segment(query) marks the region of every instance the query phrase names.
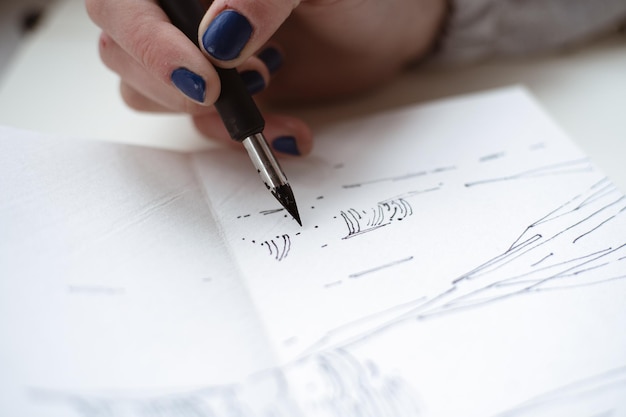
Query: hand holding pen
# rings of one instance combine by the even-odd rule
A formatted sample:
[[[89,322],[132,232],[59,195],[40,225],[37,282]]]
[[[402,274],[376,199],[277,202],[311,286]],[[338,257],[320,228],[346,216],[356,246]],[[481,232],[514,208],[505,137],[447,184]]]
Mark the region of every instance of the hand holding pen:
[[[121,94],[128,105],[137,110],[153,112],[182,112],[190,114],[200,132],[209,138],[236,145],[230,138],[213,106],[220,92],[220,82],[214,66],[238,69],[251,92],[256,94],[257,102],[262,105],[266,102],[297,104],[331,100],[368,90],[385,82],[428,51],[435,38],[443,16],[444,0],[311,0],[307,1],[289,0],[214,0],[201,22],[199,30],[204,54],[171,24],[156,0],[86,0],[87,9],[92,20],[102,29],[100,52],[103,62],[121,77]],[[263,111],[266,138],[278,155],[307,155],[312,147],[312,133],[305,122],[294,116]]]

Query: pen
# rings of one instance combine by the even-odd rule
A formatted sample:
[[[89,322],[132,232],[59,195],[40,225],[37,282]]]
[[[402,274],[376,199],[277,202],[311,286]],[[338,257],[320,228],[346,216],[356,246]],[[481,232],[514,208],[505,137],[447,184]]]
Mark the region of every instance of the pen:
[[[221,93],[214,104],[231,138],[236,141],[243,143],[253,164],[267,188],[293,218],[302,226],[294,195],[285,175],[263,136],[263,131],[265,124],[263,117],[236,70],[215,67],[221,81]],[[204,14],[205,10],[199,0],[159,0],[160,6],[168,16],[173,25],[183,32],[194,44],[200,48],[198,37],[198,29]]]

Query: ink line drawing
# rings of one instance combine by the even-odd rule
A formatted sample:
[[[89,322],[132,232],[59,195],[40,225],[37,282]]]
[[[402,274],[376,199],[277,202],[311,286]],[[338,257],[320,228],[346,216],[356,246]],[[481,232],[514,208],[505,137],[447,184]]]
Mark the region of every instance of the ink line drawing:
[[[420,397],[400,375],[392,375],[378,368],[375,359],[361,358],[353,353],[393,328],[407,326],[404,331],[417,332],[421,322],[506,300],[513,297],[541,292],[569,290],[626,279],[626,237],[618,236],[611,240],[599,239],[592,245],[584,246],[578,236],[591,236],[603,231],[603,225],[622,219],[626,212],[624,197],[608,180],[603,179],[528,225],[506,250],[456,278],[451,279],[448,287],[434,295],[417,297],[413,300],[361,318],[327,331],[324,336],[304,350],[300,358],[281,366],[253,376],[239,384],[215,386],[178,394],[131,395],[126,392],[118,395],[100,395],[52,392],[44,390],[34,390],[34,397],[43,402],[59,403],[72,410],[80,417],[134,417],[161,416],[189,417],[290,416],[393,417],[418,416],[423,413],[416,399]],[[524,417],[561,407],[569,400],[583,401],[616,392],[619,396],[626,393],[626,368],[621,368],[545,393],[522,404],[496,417]],[[274,256],[284,259],[291,243],[287,234],[273,241],[264,242]],[[331,287],[340,285],[342,280],[327,284]],[[399,207],[405,207],[398,200],[393,200]],[[408,257],[400,260],[407,262],[413,258]]]
[[[360,278],[363,276],[377,272],[408,262],[414,259],[413,255],[405,258],[387,263],[379,266],[362,271],[355,273],[349,275],[349,278]]]
[[[496,152],[498,153],[493,153],[479,158],[479,162],[486,162],[501,158],[505,156],[507,154],[504,152]]]
[[[469,182],[465,184],[466,187],[470,187],[497,182],[501,182],[526,178],[533,178],[547,176],[586,172],[593,171],[594,168],[591,162],[588,158],[578,160],[570,161],[539,167],[507,176]]]
[[[284,209],[282,208],[277,208],[279,209],[274,209],[264,210],[259,213],[263,215],[268,215],[278,213],[284,211]]]
[[[364,186],[371,185],[388,182],[395,182],[413,179],[427,175],[440,173],[450,171],[456,170],[458,168],[455,166],[446,166],[437,168],[427,171],[427,170],[409,173],[401,175],[381,178],[367,181],[348,184],[342,185],[342,188],[346,189],[363,187]]]
[[[557,415],[569,415],[573,412],[583,412],[591,416],[614,416],[623,415],[626,411],[626,403],[619,406],[613,401],[607,401],[612,397],[617,398],[626,396],[626,365],[580,380],[530,399],[502,413],[499,413],[493,417],[529,417]]]
[[[451,280],[449,285],[436,294],[426,298],[421,297],[396,308],[373,314],[366,319],[371,326],[363,326],[363,319],[330,330],[316,342],[303,350],[303,355],[334,347],[346,347],[363,341],[390,328],[408,321],[431,319],[444,314],[450,314],[484,306],[513,297],[548,291],[574,289],[626,279],[626,234],[620,241],[617,237],[611,242],[603,240],[593,246],[581,246],[573,241],[584,232],[590,235],[602,229],[596,226],[610,219],[616,219],[626,213],[626,202],[624,196],[605,178],[529,225],[513,242],[508,249],[458,277]]]
[[[537,203],[531,218],[516,207],[507,226],[516,226],[513,232],[494,234],[494,249],[483,249],[466,257],[471,263],[450,274],[435,269],[411,270],[423,257],[416,248],[406,247],[415,240],[407,239],[401,253],[395,252],[388,262],[377,261],[375,267],[361,269],[362,264],[350,270],[359,272],[338,276],[313,276],[312,285],[305,288],[313,298],[316,284],[329,289],[319,297],[329,299],[328,308],[320,303],[310,304],[322,307],[310,313],[293,308],[293,324],[284,325],[270,319],[290,312],[291,304],[278,305],[276,311],[264,309],[262,304],[276,299],[264,297],[263,291],[273,292],[276,287],[246,287],[261,316],[267,314],[270,320],[259,320],[258,325],[268,327],[268,350],[274,348],[277,360],[288,360],[283,364],[252,375],[236,383],[221,383],[217,375],[212,375],[213,384],[202,384],[199,388],[123,389],[116,391],[103,389],[86,390],[30,388],[30,398],[39,405],[80,417],[337,417],[419,417],[428,413],[428,403],[421,402],[418,379],[434,385],[433,376],[444,380],[438,388],[451,380],[438,369],[426,369],[416,366],[415,354],[427,352],[422,359],[424,363],[431,359],[463,372],[473,369],[488,374],[490,366],[468,366],[463,345],[450,343],[450,351],[442,354],[438,351],[429,356],[428,348],[440,346],[449,341],[444,337],[419,351],[429,330],[442,331],[444,336],[457,332],[457,328],[441,329],[455,318],[462,326],[472,319],[484,317],[465,313],[503,313],[505,320],[513,312],[519,312],[511,301],[534,298],[537,307],[560,308],[564,292],[569,292],[575,301],[581,301],[587,290],[601,288],[593,297],[605,295],[615,288],[623,289],[626,278],[626,233],[608,233],[614,227],[625,231],[626,200],[608,180],[604,179],[587,189],[547,208]],[[446,185],[453,183],[462,196],[491,196],[490,192],[506,190],[512,180],[524,180],[529,185],[538,184],[548,176],[570,175],[577,180],[595,169],[586,158],[544,166],[507,175],[507,152],[481,152],[482,158],[473,157],[470,163],[484,170],[500,167],[504,169],[473,182],[466,182],[460,178],[464,173],[455,166],[445,166],[432,170],[409,167],[416,172],[396,176],[380,170],[375,174],[379,179],[341,186],[345,180],[332,185],[343,188],[344,193],[367,199],[361,208],[339,209],[356,205],[350,202],[326,212],[339,215],[332,236],[308,246],[319,249],[319,244],[360,249],[359,242],[394,230],[395,222],[403,221],[403,225],[417,226],[421,207],[410,198],[426,192],[441,190],[444,184],[433,187],[432,174],[453,171],[454,180],[446,179]],[[574,402],[578,405],[601,404],[605,396],[613,399],[606,408],[595,409],[591,416],[626,414],[626,410],[617,407],[615,398],[626,398],[626,366],[607,360],[612,370],[596,373],[597,369],[584,375],[574,366],[559,379],[569,378],[576,382],[552,384],[542,393],[528,398],[502,413],[497,417],[526,417],[563,409]],[[227,242],[243,245],[251,241],[274,267],[274,261],[282,262],[291,254],[292,240],[301,233],[283,234],[272,229],[272,234],[256,240],[231,236],[228,223],[221,217],[215,217],[217,224],[225,227]],[[416,285],[401,285],[385,294],[380,291],[373,273],[391,277],[398,270],[407,273]],[[515,349],[512,356],[518,368],[538,359],[537,370],[554,358],[527,354],[523,348],[537,346],[533,340]],[[365,298],[361,300],[363,314],[351,315],[344,302],[355,295],[373,294],[376,303],[368,304],[372,299]],[[561,363],[564,368],[577,361],[584,362],[600,352],[589,350],[574,350],[578,355],[572,355]],[[237,217],[254,220],[282,211],[282,209],[257,211]],[[462,242],[477,236],[486,230],[472,223],[475,228],[465,229]],[[324,320],[323,313],[333,325],[306,328],[306,320]],[[254,263],[240,262],[238,272],[241,278],[249,278],[246,269],[256,267]],[[79,387],[84,375],[73,375],[69,368],[68,375],[58,379],[65,384],[75,378]],[[280,284],[281,273],[295,265],[289,262],[274,269],[276,281]],[[117,380],[115,374],[109,379],[96,376],[89,380],[92,386]],[[425,177],[431,183],[428,189],[417,191],[405,191],[417,187],[412,182],[423,182]],[[468,246],[457,246],[440,261],[451,260]],[[428,283],[420,288],[419,273],[433,275]],[[460,236],[457,231],[442,230],[446,241]],[[454,402],[455,390],[436,392]],[[100,291],[100,287],[76,286],[79,292]],[[294,297],[290,290],[300,283],[292,281],[295,285],[286,289],[280,297]],[[310,266],[314,254],[305,254],[304,267]],[[499,394],[486,391],[480,400],[488,400]],[[76,365],[91,360],[87,351],[84,358],[77,358]],[[139,384],[144,375],[132,375],[138,379],[124,384]],[[537,314],[528,324],[536,324],[544,316]],[[531,146],[531,150],[545,149],[544,142]],[[363,292],[349,292],[350,286],[365,288]],[[173,349],[170,358],[175,362],[180,350]],[[481,351],[476,356],[486,361],[492,359]],[[466,374],[479,383],[482,374]],[[395,352],[402,352],[409,359],[392,357]],[[303,234],[307,240],[314,228],[308,228]],[[383,196],[373,196],[377,190],[386,189]],[[540,186],[537,192],[549,192],[549,187]],[[333,254],[331,248],[324,255],[344,255],[341,251]],[[344,303],[339,308],[332,304],[336,299]],[[534,195],[524,195],[531,206]],[[321,208],[334,198],[329,198],[319,203]],[[495,339],[487,338],[481,346],[485,346]],[[150,386],[169,382],[154,380]],[[397,289],[412,292],[405,297]],[[235,258],[240,255],[236,249],[230,253]],[[226,209],[229,203],[214,205]],[[362,250],[365,259],[371,249]],[[225,311],[224,317],[226,326],[230,324]],[[231,220],[233,210],[223,210],[231,214],[226,220]],[[550,368],[536,378],[545,377]],[[555,349],[569,347],[560,343]],[[379,229],[379,234],[365,234]],[[209,203],[215,202],[212,198],[205,196]],[[585,336],[571,331],[574,336]],[[501,141],[495,151],[501,150]],[[210,348],[206,355],[214,354]],[[342,163],[333,168],[343,168]],[[440,232],[433,227],[429,231]],[[445,197],[458,197],[454,194]]]
[[[339,212],[346,225],[349,233],[342,239],[349,239],[362,234],[367,233],[390,224],[394,221],[400,221],[413,214],[413,207],[403,198],[397,198],[383,201],[378,203],[376,207],[368,210],[357,210],[353,208]]]
[[[268,251],[270,256],[271,256],[278,261],[282,261],[288,256],[291,249],[291,237],[287,234],[283,234],[282,236],[278,236],[274,239],[264,241],[261,245],[266,247]]]

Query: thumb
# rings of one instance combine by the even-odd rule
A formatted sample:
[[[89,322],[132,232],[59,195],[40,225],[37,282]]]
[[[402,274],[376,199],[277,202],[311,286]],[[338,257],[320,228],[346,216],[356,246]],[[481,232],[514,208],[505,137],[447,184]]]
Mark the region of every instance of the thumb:
[[[217,0],[210,6],[199,27],[199,42],[205,52],[214,63],[221,67],[230,68],[238,66],[260,49],[274,34],[301,0],[274,0],[270,1],[228,0]]]

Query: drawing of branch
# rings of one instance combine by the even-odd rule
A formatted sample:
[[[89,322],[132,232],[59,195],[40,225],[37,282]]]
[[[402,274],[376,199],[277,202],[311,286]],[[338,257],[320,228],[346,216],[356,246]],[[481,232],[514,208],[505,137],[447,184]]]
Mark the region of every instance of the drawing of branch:
[[[584,192],[574,197],[531,224],[515,239],[508,249],[451,281],[449,286],[431,297],[421,297],[398,308],[390,309],[343,325],[331,330],[303,352],[309,353],[334,347],[344,348],[363,341],[405,321],[422,320],[488,305],[508,298],[534,293],[578,288],[626,279],[626,224],[623,219],[626,212],[626,199],[608,179],[603,179]],[[602,232],[619,219],[625,230],[624,234]],[[602,239],[593,239],[598,233],[602,233]]]
[[[358,188],[370,185],[389,182],[395,182],[409,180],[430,175],[442,173],[455,170],[458,168],[455,166],[442,166],[428,171],[424,171],[412,172],[404,174],[376,179],[367,181],[343,185],[342,188],[347,189],[354,188]]]
[[[521,172],[507,176],[495,178],[480,180],[466,183],[465,186],[469,187],[491,183],[507,181],[528,178],[532,178],[566,174],[588,172],[593,171],[594,168],[591,162],[588,158],[577,160],[567,161],[560,163],[544,166]]]

